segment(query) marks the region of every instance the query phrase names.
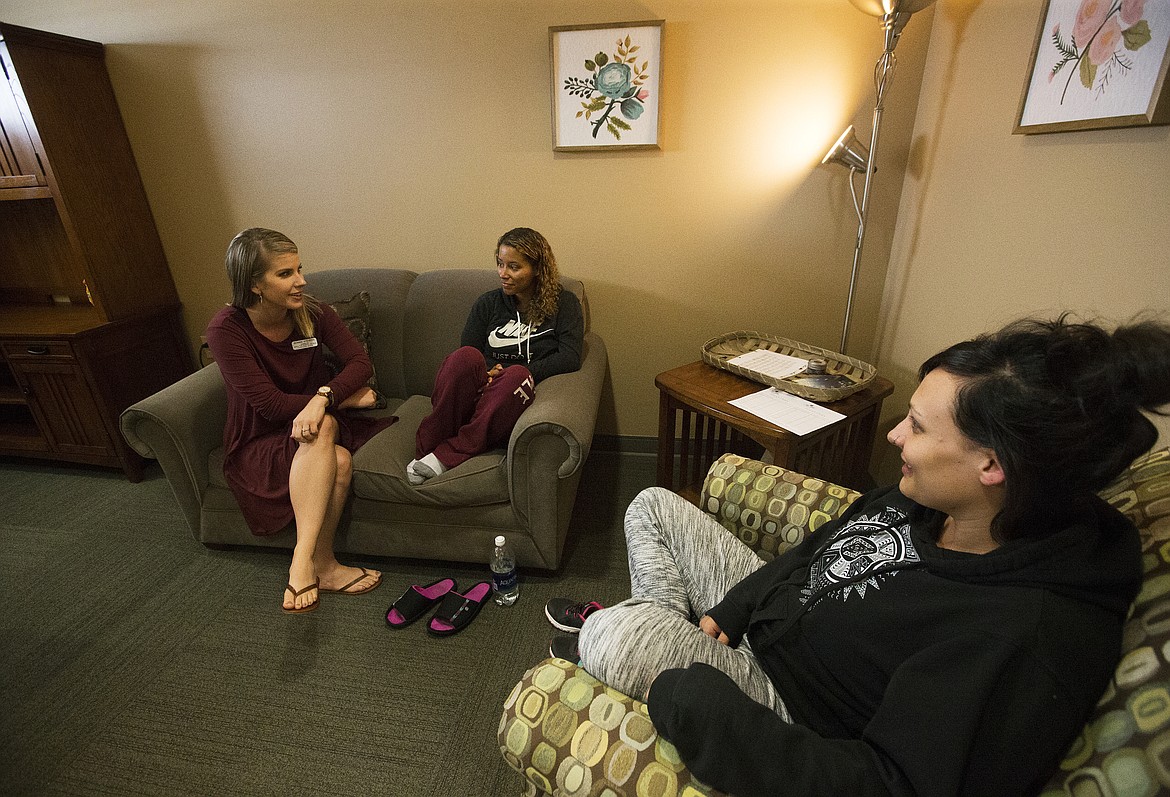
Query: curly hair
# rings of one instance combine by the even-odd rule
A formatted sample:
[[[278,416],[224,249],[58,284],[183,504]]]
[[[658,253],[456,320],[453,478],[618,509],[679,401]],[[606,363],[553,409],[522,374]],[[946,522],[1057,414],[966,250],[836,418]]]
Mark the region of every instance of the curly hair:
[[[500,247],[506,245],[515,249],[531,264],[536,282],[536,288],[527,311],[527,321],[534,329],[547,320],[555,316],[558,308],[558,301],[561,288],[556,260],[550,245],[543,235],[533,229],[520,227],[512,229],[499,237],[494,252],[498,254]]]

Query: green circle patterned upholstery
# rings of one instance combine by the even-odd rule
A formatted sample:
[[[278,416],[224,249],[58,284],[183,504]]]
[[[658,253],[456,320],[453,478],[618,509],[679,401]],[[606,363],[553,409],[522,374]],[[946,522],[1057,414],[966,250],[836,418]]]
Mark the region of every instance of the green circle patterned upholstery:
[[[797,544],[827,521],[839,516],[860,494],[834,484],[799,474],[780,467],[726,453],[707,472],[699,507],[717,518],[721,524],[766,560],[770,560]]]
[[[1162,449],[1138,460],[1102,496],[1133,521],[1142,533],[1145,569],[1143,585],[1125,628],[1122,659],[1107,692],[1040,797],[1149,797],[1170,791],[1170,449]],[[498,740],[505,761],[524,776],[526,797],[690,797],[723,795],[695,780],[679,760],[673,745],[658,737],[641,702],[612,689],[569,662],[550,658],[527,672],[508,697],[499,726]],[[713,463],[699,503],[733,533],[767,559],[783,552],[830,519],[839,516],[858,493],[770,465],[728,454]]]
[[[1101,496],[1129,517],[1142,532],[1145,570],[1142,589],[1135,601],[1123,634],[1123,657],[1105,694],[1064,760],[1043,791],[1041,797],[1150,797],[1170,790],[1170,449],[1161,450],[1140,459]]]
[[[548,659],[527,672],[507,698],[498,733],[502,754],[510,765],[525,776],[528,796],[551,795],[558,797],[695,797],[721,794],[697,782],[683,766],[673,745],[657,735],[643,703],[606,686],[578,667],[561,659]]]

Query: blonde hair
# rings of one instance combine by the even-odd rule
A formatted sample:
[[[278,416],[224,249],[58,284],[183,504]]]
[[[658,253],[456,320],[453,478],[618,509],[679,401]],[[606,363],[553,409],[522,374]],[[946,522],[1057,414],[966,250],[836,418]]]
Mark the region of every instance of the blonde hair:
[[[558,299],[561,288],[556,260],[550,245],[543,235],[533,229],[521,227],[510,230],[498,238],[495,251],[497,255],[500,247],[506,245],[515,249],[526,258],[533,268],[537,286],[527,311],[527,321],[534,329],[547,320],[555,316],[558,308]]]
[[[249,228],[238,233],[229,244],[225,258],[227,274],[232,286],[232,306],[246,310],[262,300],[252,289],[270,267],[272,256],[299,253],[296,244],[280,232],[263,228]],[[304,305],[293,312],[293,318],[301,334],[308,338],[313,336],[315,327],[314,318],[320,314],[320,303],[312,296],[303,293]]]

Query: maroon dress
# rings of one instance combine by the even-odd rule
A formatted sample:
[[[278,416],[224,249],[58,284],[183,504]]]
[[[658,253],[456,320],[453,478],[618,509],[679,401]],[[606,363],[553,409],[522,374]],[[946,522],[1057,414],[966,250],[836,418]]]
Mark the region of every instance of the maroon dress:
[[[315,338],[305,338],[296,327],[288,338],[276,344],[257,332],[246,311],[230,306],[220,311],[207,326],[207,341],[227,386],[227,419],[224,431],[224,475],[253,534],[270,535],[284,529],[294,518],[289,492],[290,465],[299,445],[291,436],[291,423],[323,384],[331,387],[338,405],[364,385],[374,371],[369,357],[332,308],[323,304],[315,323]],[[378,432],[392,424],[397,418],[375,419],[342,411],[332,411],[340,426],[338,443],[353,453]],[[322,344],[332,350],[345,367],[333,378],[323,355]]]

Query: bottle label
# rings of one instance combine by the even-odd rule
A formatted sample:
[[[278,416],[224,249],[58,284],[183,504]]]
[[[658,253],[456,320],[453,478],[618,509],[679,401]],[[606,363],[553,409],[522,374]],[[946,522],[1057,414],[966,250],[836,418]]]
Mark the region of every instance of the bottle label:
[[[514,569],[504,573],[497,573],[493,572],[493,580],[496,591],[502,593],[507,593],[517,588],[518,582],[516,570]]]

